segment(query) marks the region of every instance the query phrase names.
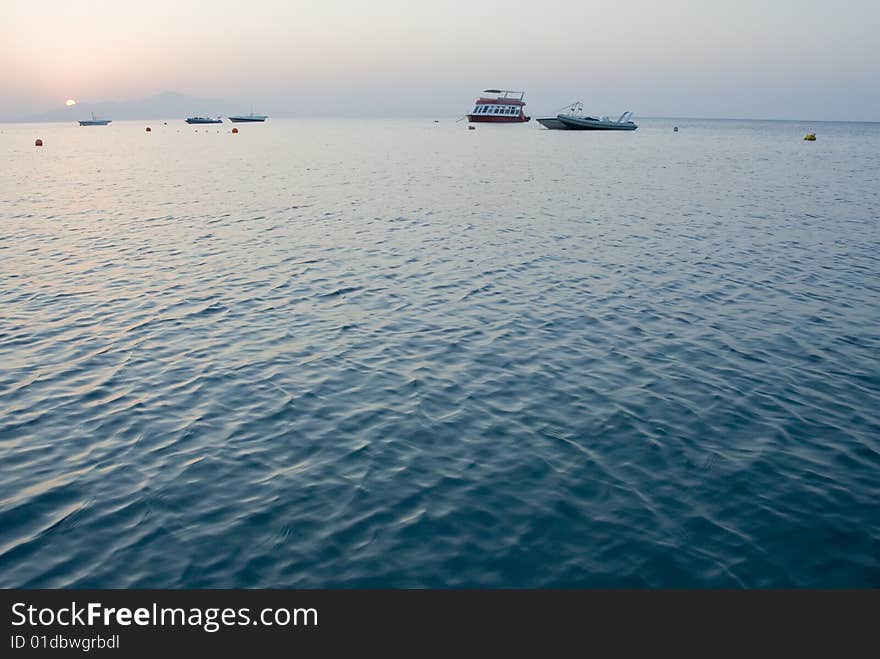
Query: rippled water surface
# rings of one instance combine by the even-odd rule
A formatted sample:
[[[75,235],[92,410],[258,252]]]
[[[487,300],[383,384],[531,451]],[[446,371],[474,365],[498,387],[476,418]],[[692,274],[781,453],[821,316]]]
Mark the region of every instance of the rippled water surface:
[[[531,125],[466,127],[451,120],[269,120],[266,125],[193,129],[180,122],[115,122],[107,127],[1,125],[0,184],[0,587],[880,586],[880,125],[689,121],[647,121],[633,134],[565,133]]]

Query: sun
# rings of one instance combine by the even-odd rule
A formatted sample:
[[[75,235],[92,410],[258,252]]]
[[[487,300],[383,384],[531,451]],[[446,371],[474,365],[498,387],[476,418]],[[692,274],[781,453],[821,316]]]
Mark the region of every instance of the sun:
[[[69,107],[76,105],[76,101],[73,99],[69,99],[66,101],[66,105]]]

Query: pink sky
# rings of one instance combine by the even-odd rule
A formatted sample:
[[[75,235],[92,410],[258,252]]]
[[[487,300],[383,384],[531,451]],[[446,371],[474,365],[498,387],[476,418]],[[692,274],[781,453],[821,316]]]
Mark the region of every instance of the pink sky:
[[[832,4],[813,0],[597,1],[592,0],[444,2],[413,0],[232,1],[188,2],[157,0],[141,4],[99,0],[14,0],[4,6],[0,39],[0,120],[61,106],[68,97],[87,102],[134,99],[169,90],[252,103],[273,114],[455,114],[465,110],[479,90],[493,85],[527,90],[531,108],[551,110],[578,98],[602,111],[633,107],[642,115],[755,117],[880,120],[880,47],[875,33],[880,21],[880,1],[842,0]]]

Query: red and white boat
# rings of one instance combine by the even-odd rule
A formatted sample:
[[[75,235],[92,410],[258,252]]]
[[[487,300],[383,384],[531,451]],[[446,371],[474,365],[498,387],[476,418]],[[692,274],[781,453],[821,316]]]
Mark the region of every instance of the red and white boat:
[[[482,93],[486,95],[476,100],[474,110],[466,116],[470,122],[513,123],[529,122],[530,118],[524,114],[524,92],[507,90],[489,89]]]

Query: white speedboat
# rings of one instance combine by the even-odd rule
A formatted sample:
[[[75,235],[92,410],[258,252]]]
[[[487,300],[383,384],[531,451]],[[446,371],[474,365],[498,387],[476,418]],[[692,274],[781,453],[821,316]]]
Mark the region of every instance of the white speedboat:
[[[205,117],[191,117],[184,120],[189,124],[217,124],[222,123],[222,119],[219,117],[215,118]]]
[[[567,111],[559,114],[555,117],[542,118],[536,119],[539,123],[549,129],[574,130],[597,130],[604,131],[617,130],[630,131],[635,130],[639,127],[631,120],[633,113],[628,111],[624,113],[615,121],[606,116],[601,119],[583,114],[583,106],[581,102],[576,102],[569,107]]]

